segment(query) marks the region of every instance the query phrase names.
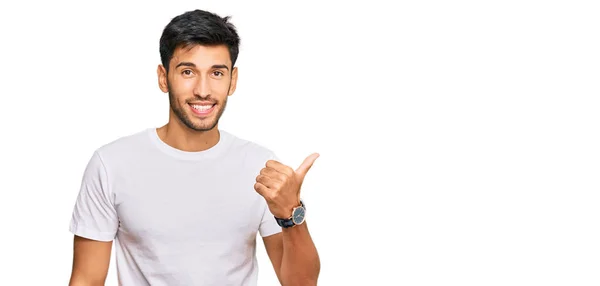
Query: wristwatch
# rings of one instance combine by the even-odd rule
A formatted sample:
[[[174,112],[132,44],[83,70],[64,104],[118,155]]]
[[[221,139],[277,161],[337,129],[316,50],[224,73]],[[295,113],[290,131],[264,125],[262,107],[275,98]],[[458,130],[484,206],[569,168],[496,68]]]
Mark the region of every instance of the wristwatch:
[[[284,228],[294,227],[294,226],[302,224],[304,222],[305,218],[306,211],[305,206],[302,200],[300,200],[301,205],[297,207],[294,208],[292,212],[292,216],[289,218],[283,219],[285,218],[279,218],[275,217],[276,222],[277,220],[278,225]]]

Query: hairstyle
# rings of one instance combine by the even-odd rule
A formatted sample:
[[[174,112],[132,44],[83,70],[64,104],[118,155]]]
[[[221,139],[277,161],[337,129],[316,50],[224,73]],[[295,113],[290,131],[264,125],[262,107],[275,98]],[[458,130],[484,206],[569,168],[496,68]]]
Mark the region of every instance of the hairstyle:
[[[170,61],[176,48],[197,45],[215,46],[216,45],[227,45],[229,52],[233,68],[238,56],[240,39],[238,34],[234,25],[229,22],[230,16],[225,17],[221,17],[213,13],[201,10],[192,10],[184,13],[172,19],[164,29],[160,41],[160,52],[161,62],[168,73]]]

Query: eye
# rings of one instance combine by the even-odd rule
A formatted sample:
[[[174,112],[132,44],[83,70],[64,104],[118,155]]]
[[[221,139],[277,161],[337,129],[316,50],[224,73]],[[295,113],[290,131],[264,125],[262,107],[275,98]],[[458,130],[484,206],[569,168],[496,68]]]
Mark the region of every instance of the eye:
[[[190,76],[194,73],[192,71],[188,69],[189,70],[183,70],[182,73],[184,76]]]
[[[214,71],[213,74],[215,76],[220,77],[224,75],[224,73],[220,71]]]

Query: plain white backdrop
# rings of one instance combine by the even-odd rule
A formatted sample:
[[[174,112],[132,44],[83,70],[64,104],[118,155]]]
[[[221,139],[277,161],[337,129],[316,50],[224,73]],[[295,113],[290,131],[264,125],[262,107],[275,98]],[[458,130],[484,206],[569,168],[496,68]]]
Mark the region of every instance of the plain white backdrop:
[[[0,285],[67,285],[72,264],[72,237],[67,228],[84,168],[93,151],[107,142],[151,126],[164,125],[168,114],[168,97],[157,88],[156,68],[159,63],[158,40],[165,25],[176,15],[196,8],[231,16],[241,35],[238,90],[230,100],[219,127],[275,150],[284,163],[296,167],[313,151],[321,154],[307,176],[302,193],[308,205],[307,221],[323,262],[319,285],[600,285],[600,147],[600,22],[595,1],[426,1],[395,2],[361,1],[357,3],[316,1],[177,1],[161,3],[21,1],[0,5],[1,60],[0,149]],[[258,239],[259,285],[277,285],[275,275]],[[116,285],[116,268],[112,263],[106,285]]]

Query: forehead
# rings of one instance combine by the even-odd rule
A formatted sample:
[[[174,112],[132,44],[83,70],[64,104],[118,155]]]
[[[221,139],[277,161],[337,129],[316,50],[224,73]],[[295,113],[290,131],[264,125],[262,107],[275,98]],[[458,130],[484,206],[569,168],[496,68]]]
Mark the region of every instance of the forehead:
[[[193,63],[198,67],[209,67],[215,65],[225,65],[231,68],[231,61],[228,47],[225,45],[215,45],[211,46],[199,45],[191,45],[184,47],[180,46],[175,49],[170,65],[175,66],[181,62],[189,62]]]

